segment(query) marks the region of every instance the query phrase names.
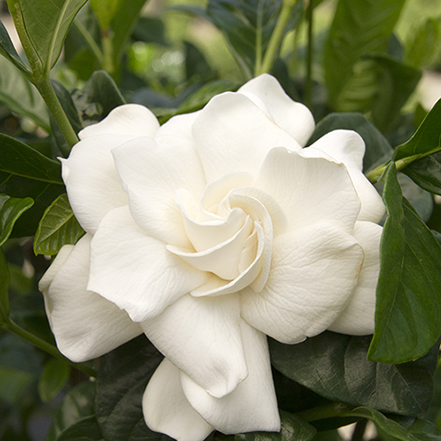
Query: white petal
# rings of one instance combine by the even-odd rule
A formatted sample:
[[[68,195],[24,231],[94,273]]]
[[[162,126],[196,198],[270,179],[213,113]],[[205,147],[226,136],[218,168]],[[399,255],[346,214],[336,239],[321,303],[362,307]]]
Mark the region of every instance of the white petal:
[[[186,139],[188,143],[188,141],[193,141],[192,130],[192,126],[198,115],[201,112],[199,111],[187,114],[177,115],[173,117],[161,126],[156,134],[155,139],[162,137],[166,137],[170,136],[174,138],[179,137]]]
[[[143,106],[135,104],[126,104],[118,107],[112,110],[106,118],[100,122],[89,126],[83,129],[79,134],[79,139],[85,139],[90,137],[116,135],[118,136],[123,135],[129,140],[134,138],[146,136],[153,137],[159,128],[159,124],[156,118],[152,112]]]
[[[164,310],[161,314],[140,324],[147,336],[158,349],[176,366],[188,375],[198,384],[210,394],[217,397],[221,397],[233,391],[239,382],[243,381],[248,374],[244,356],[240,331],[240,323],[239,300],[236,296],[225,296],[213,298],[196,298],[186,295]]]
[[[355,237],[363,248],[365,256],[357,285],[347,307],[329,328],[330,330],[346,334],[357,335],[365,335],[374,333],[375,324],[374,320],[376,300],[376,289],[380,266],[379,254],[380,250],[380,242],[382,231],[382,227],[376,224],[369,222],[356,222],[354,232]]]
[[[179,138],[161,137],[161,143],[157,144],[149,138],[139,138],[113,151],[118,172],[129,195],[129,203],[132,215],[136,223],[149,235],[170,244],[181,246],[190,246],[186,235],[181,213],[175,201],[175,196],[178,189],[188,190],[194,197],[200,197],[205,187],[205,179],[197,153],[193,145]]]
[[[242,321],[241,326],[242,336],[249,373],[248,377],[230,394],[222,398],[214,398],[185,374],[181,373],[182,387],[185,395],[192,406],[204,419],[217,430],[226,434],[232,434],[253,431],[280,431],[280,421],[272,377],[267,342],[265,336]]]
[[[293,101],[284,91],[276,79],[272,75],[264,74],[249,81],[237,91],[244,94],[249,98],[271,118],[274,122],[288,133],[302,146],[306,144],[314,129],[314,120],[312,115],[308,108],[304,105]]]
[[[347,232],[351,232],[359,212],[360,202],[346,168],[343,164],[339,164],[320,158],[304,158],[295,152],[291,152],[283,148],[277,148],[270,151],[262,166],[256,185],[272,196],[278,203],[284,211],[288,222],[287,228],[291,230],[305,227],[316,222],[327,221],[338,225]]]
[[[86,289],[89,273],[90,235],[85,235],[76,245],[64,261],[50,284],[44,292],[47,313],[59,350],[72,361],[79,362],[95,358],[104,354],[142,333],[141,327],[130,320],[127,314],[112,303],[97,294]],[[46,282],[43,278],[40,288],[46,288]],[[44,277],[49,278],[49,274]]]
[[[203,420],[203,419],[191,406],[183,393],[180,378],[180,371],[168,360],[164,359],[155,372],[149,382],[143,397],[142,405],[145,420],[147,425],[151,430],[163,433],[179,441],[202,441],[215,429]]]
[[[115,166],[111,150],[127,142],[127,136],[105,136],[85,139],[74,146],[68,159],[61,159],[62,165],[62,174],[67,190],[69,200],[76,218],[84,229],[89,233],[94,234],[101,220],[111,209],[128,204],[128,198],[122,187]]]
[[[282,146],[292,150],[301,150],[300,146],[291,136],[269,119],[267,115],[243,94],[227,92],[213,98],[200,113],[193,125],[193,134],[208,182],[211,182],[228,173],[241,172],[247,172],[255,176],[263,160],[270,149],[274,147]]]
[[[376,223],[380,222],[385,213],[385,208],[380,195],[372,184],[368,180],[362,172],[363,160],[365,149],[364,141],[358,133],[348,130],[335,130],[325,135],[309,147],[302,150],[301,156],[308,157],[331,157],[336,161],[346,165],[349,173],[361,202],[361,209],[357,220],[362,221],[370,221]]]
[[[345,233],[331,224],[317,223],[308,227],[278,236],[274,240],[270,275],[264,288],[259,294],[248,288],[241,293],[241,315],[252,326],[281,342],[291,344],[301,342],[307,337],[311,337],[320,333],[329,327],[349,302],[350,296],[357,283],[363,257],[363,251],[353,236]]]
[[[166,250],[166,245],[162,242],[146,235],[134,222],[127,207],[121,207],[110,212],[103,220],[91,243],[91,271],[88,289],[95,291],[128,312],[133,321],[140,322],[155,316],[161,312],[169,305],[188,292],[205,282],[207,275],[195,269],[176,256]]]

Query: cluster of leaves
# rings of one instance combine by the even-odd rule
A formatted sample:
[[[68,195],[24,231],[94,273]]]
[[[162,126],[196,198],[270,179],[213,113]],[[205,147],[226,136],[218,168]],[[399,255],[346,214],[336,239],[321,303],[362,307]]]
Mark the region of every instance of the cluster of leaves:
[[[152,432],[143,424],[141,396],[162,355],[142,336],[102,357],[96,374],[90,365],[75,366],[98,380],[91,382],[56,351],[36,284],[50,261],[42,256],[55,256],[64,244],[74,244],[84,234],[69,205],[56,156],[67,156],[78,132],[88,124],[101,120],[115,107],[129,101],[148,105],[162,122],[176,114],[199,110],[214,94],[236,89],[243,80],[269,70],[292,97],[308,103],[319,122],[309,144],[335,128],[351,129],[359,132],[366,142],[365,173],[381,190],[387,211],[381,247],[381,269],[377,293],[376,327],[374,337],[353,337],[327,332],[295,346],[269,342],[282,421],[282,433],[255,433],[226,436],[213,432],[211,440],[276,441],[341,440],[335,428],[357,421],[372,420],[383,440],[441,440],[441,401],[433,398],[435,388],[441,385],[437,367],[441,329],[441,248],[437,240],[441,226],[441,209],[433,201],[433,194],[441,195],[441,102],[427,114],[419,105],[413,113],[402,110],[420,80],[422,68],[433,66],[440,59],[441,21],[431,16],[404,43],[393,33],[406,0],[363,1],[338,0],[333,20],[324,38],[313,38],[313,16],[323,2],[319,0],[209,0],[205,6],[176,4],[173,10],[183,20],[207,20],[221,32],[235,62],[228,80],[204,55],[200,47],[181,39],[181,47],[174,50],[165,30],[166,18],[140,16],[146,0],[12,0],[8,2],[25,54],[17,53],[4,26],[0,23],[0,116],[4,134],[0,134],[0,411],[0,438],[12,441],[37,440],[27,428],[57,407],[53,398],[65,394],[55,413],[46,441],[104,441],[167,440],[166,436]],[[175,50],[183,57],[177,77],[166,70],[151,74],[152,64]],[[284,38],[299,45],[302,24],[309,27],[308,51],[282,44]],[[145,66],[135,68],[130,59],[139,47],[146,58]],[[299,63],[305,64],[308,78],[297,77]],[[324,77],[311,80],[310,72],[322,72]],[[57,61],[64,46],[64,60]],[[32,343],[21,342],[13,333]]]

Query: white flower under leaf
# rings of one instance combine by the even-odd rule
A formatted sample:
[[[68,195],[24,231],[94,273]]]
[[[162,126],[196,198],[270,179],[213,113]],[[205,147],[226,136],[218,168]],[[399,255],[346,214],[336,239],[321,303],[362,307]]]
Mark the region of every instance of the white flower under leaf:
[[[150,380],[142,403],[147,426],[182,441],[202,441],[214,428],[226,434],[260,430],[279,431],[280,425],[265,334],[287,344],[298,343],[327,329],[360,336],[374,331],[375,291],[379,268],[379,243],[382,229],[378,224],[385,211],[380,197],[362,173],[363,139],[353,131],[339,130],[329,133],[309,147],[303,149],[315,126],[308,108],[291,100],[272,76],[263,75],[248,82],[236,93],[229,92],[214,97],[202,111],[174,117],[161,127],[151,112],[140,105],[126,105],[113,110],[105,120],[83,130],[68,159],[63,161],[63,175],[72,209],[87,234],[75,245],[63,248],[39,285],[45,297],[48,316],[60,350],[75,362],[98,357],[143,332],[166,357]]]

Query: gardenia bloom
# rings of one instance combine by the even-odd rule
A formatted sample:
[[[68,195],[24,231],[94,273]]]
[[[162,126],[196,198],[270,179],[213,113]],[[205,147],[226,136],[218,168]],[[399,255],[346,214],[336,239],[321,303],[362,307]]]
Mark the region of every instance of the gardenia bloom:
[[[379,243],[382,230],[378,223],[385,213],[381,198],[361,172],[365,146],[361,137],[353,131],[337,130],[329,133],[309,147],[303,148],[315,128],[312,115],[304,105],[291,101],[274,78],[264,74],[246,83],[237,93],[227,92],[214,97],[202,111],[174,117],[160,127],[152,112],[139,105],[125,105],[115,109],[102,122],[85,128],[67,160],[62,159],[63,177],[74,213],[86,233],[75,246],[65,245],[41,281],[48,317],[61,352],[77,363],[100,356],[143,332],[165,357],[148,384],[142,402],[147,426],[182,441],[201,441],[215,429],[227,434],[251,431],[280,431],[280,421],[272,378],[266,336],[291,345],[328,330],[355,335],[372,334],[374,327],[375,291],[379,268]]]

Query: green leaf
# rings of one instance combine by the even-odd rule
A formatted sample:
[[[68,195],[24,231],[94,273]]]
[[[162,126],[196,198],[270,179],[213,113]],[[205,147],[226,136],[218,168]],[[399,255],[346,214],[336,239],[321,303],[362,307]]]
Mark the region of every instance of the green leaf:
[[[402,426],[397,422],[388,418],[381,413],[374,409],[363,407],[358,407],[349,412],[351,414],[363,418],[367,418],[374,422],[377,427],[382,431],[400,441],[420,441],[441,440],[441,430],[428,422],[424,421],[414,423],[409,429]]]
[[[224,35],[236,60],[248,79],[254,75],[256,63],[262,60],[282,7],[283,0],[239,0],[210,0],[206,9],[206,14],[216,27],[220,29]],[[295,27],[300,21],[303,11],[303,1],[298,1],[293,10],[286,31]]]
[[[55,398],[56,396],[64,386],[69,378],[70,368],[68,364],[62,360],[52,358],[45,365],[38,384],[38,388],[39,394],[43,402],[48,402]]]
[[[403,197],[397,178],[396,166],[392,163],[387,170],[383,198],[388,214],[384,227],[380,250],[380,272],[377,290],[377,302],[375,320],[375,331],[369,352],[369,359],[389,363],[401,363],[415,359],[425,354],[436,341],[441,333],[441,248],[433,235],[407,200]]]
[[[407,167],[401,171],[411,178],[419,186],[429,192],[441,195],[441,152],[431,155],[420,159],[407,166]]]
[[[9,316],[9,304],[8,289],[10,278],[7,262],[5,257],[1,248],[0,249],[0,323],[6,321]]]
[[[66,194],[62,194],[48,207],[40,221],[35,237],[33,246],[35,254],[56,255],[64,244],[75,244],[84,233],[84,231],[76,219],[71,208]]]
[[[28,70],[23,63],[16,50],[5,27],[0,20],[0,53],[18,68],[23,72],[28,72]]]
[[[34,201],[30,198],[19,199],[17,198],[12,198],[9,196],[0,194],[0,247],[8,239],[12,232],[15,223],[20,216],[33,205]]]
[[[36,231],[39,220],[47,207],[57,196],[65,191],[63,182],[61,178],[61,164],[48,158],[25,144],[9,136],[0,134],[0,193],[16,198],[24,198],[31,197],[34,201],[34,205],[21,216],[16,223],[12,234],[13,238],[33,235]]]
[[[78,385],[67,393],[57,411],[50,427],[48,437],[46,441],[57,441],[61,433],[78,422],[90,417],[94,417],[95,384],[87,381]]]
[[[197,81],[201,81],[202,83],[206,83],[214,79],[218,76],[217,72],[213,71],[202,53],[197,47],[192,44],[188,42],[184,42],[185,48],[185,75],[187,79],[194,82]]]
[[[88,95],[88,99],[92,102],[101,104],[103,110],[102,114],[102,118],[108,115],[109,112],[115,108],[126,103],[126,102],[115,82],[108,73],[102,70],[95,71],[90,79],[86,84],[83,91]]]
[[[430,67],[439,60],[441,43],[441,19],[429,18],[414,32],[410,33],[405,45],[405,62],[408,64],[417,68],[423,68]]]
[[[281,429],[280,433],[262,432],[256,432],[243,434],[239,434],[234,437],[234,441],[309,441],[313,439],[317,431],[314,427],[298,417],[287,412],[282,411],[280,412],[281,420]]]
[[[112,43],[113,45],[114,65],[119,66],[121,58],[134,28],[138,20],[141,10],[146,2],[146,0],[132,0],[128,1],[120,1],[116,12],[112,21],[111,26],[113,33]]]
[[[4,104],[12,111],[31,119],[39,126],[50,132],[49,114],[45,103],[36,89],[23,74],[20,70],[10,63],[7,59],[0,57],[0,101]]]
[[[165,34],[165,27],[164,23],[161,19],[152,17],[140,17],[132,33],[132,38],[136,41],[141,41],[147,43],[155,43],[164,46],[168,46]]]
[[[329,331],[295,345],[286,345],[273,340],[269,341],[272,364],[282,374],[332,401],[340,401],[354,405],[363,405],[389,412],[417,416],[426,412],[429,407],[433,392],[433,377],[437,361],[437,348],[433,348],[423,359],[399,365],[393,365],[370,362],[367,357],[371,336],[352,336],[333,333]]]
[[[163,357],[144,336],[140,336],[102,357],[97,379],[96,413],[105,441],[136,441],[142,439],[162,441],[169,440],[167,436],[153,432],[147,428],[143,417],[141,405],[143,395],[148,381]]]
[[[339,95],[345,85],[351,77],[354,65],[363,55],[374,52],[386,51],[389,38],[398,19],[405,0],[363,1],[339,0],[332,24],[327,39],[324,54],[324,62],[325,78],[329,93],[330,103],[335,106]]]
[[[363,161],[363,169],[366,171],[386,162],[390,159],[393,153],[393,149],[387,140],[375,126],[363,115],[359,113],[331,113],[321,120],[317,125],[312,135],[307,144],[309,146],[330,131],[340,129],[353,130],[363,137],[366,147],[366,151]]]
[[[95,416],[92,416],[81,419],[74,424],[66,429],[61,433],[57,439],[57,441],[104,441],[99,425]]]
[[[415,89],[422,75],[421,70],[404,64],[399,61],[384,55],[373,55],[369,57],[375,61],[379,68],[379,74],[377,82],[377,90],[372,102],[372,119],[374,123],[380,130],[384,131],[392,126],[396,120],[401,109]]]
[[[100,24],[100,26],[103,30],[107,30],[109,28],[112,21],[117,11],[118,7],[122,0],[90,0],[90,4],[92,9],[97,17]]]
[[[415,133],[407,142],[397,147],[392,158],[396,161],[410,156],[427,154],[440,148],[441,126],[441,98],[433,107]]]
[[[42,64],[44,71],[48,74],[50,70],[58,59],[61,52],[63,43],[70,26],[75,16],[82,6],[85,4],[86,0],[17,0],[23,15],[23,19],[27,33],[38,56]]]

